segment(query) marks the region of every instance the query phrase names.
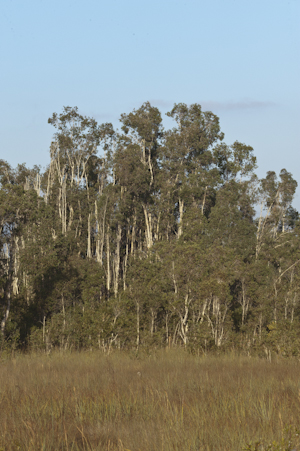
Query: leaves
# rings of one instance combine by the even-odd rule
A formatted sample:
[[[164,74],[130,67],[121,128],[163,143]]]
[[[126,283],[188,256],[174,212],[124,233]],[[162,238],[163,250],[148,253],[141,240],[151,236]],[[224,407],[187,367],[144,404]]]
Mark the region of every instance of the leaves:
[[[115,131],[110,123],[98,124],[94,119],[81,115],[78,108],[64,107],[61,114],[54,113],[48,122],[56,129],[50,147],[50,163],[44,172],[36,166],[29,170],[24,163],[13,170],[5,160],[0,160],[0,235],[2,256],[0,262],[0,295],[3,335],[20,334],[20,341],[28,342],[31,328],[43,328],[43,346],[99,346],[99,333],[106,347],[118,342],[118,346],[161,346],[173,344],[219,348],[236,345],[248,352],[250,346],[272,346],[273,350],[282,338],[268,335],[267,327],[270,323],[291,325],[282,329],[284,336],[292,337],[299,318],[299,285],[300,277],[299,214],[292,206],[297,183],[285,168],[277,175],[272,170],[260,181],[255,174],[256,158],[252,147],[237,141],[230,145],[225,144],[218,117],[209,111],[203,111],[199,104],[175,104],[167,116],[174,120],[174,128],[164,131],[160,111],[146,101],[140,108],[120,116],[121,129]],[[256,217],[257,201],[261,208],[260,217]],[[47,341],[45,330],[50,330]]]

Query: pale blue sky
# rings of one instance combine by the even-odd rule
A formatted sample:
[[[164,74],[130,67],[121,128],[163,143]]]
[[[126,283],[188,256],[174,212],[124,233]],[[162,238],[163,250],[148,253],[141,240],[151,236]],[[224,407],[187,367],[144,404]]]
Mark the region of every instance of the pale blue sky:
[[[53,131],[47,120],[54,112],[61,112],[63,106],[78,106],[81,113],[95,118],[99,123],[109,121],[117,125],[120,114],[130,111],[148,100],[165,114],[175,102],[197,103],[219,115],[226,142],[230,144],[236,139],[254,147],[259,166],[258,175],[263,177],[268,169],[279,172],[282,167],[291,172],[300,184],[299,145],[300,111],[300,0],[159,0],[110,0],[59,0],[1,0],[0,5],[0,102],[0,159],[4,159],[14,166],[20,163],[47,165],[49,161],[48,151]],[[300,211],[300,189],[294,204]]]

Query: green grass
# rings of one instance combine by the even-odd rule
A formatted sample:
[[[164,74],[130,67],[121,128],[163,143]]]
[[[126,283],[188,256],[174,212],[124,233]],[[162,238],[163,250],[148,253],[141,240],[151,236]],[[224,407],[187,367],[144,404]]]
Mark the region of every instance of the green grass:
[[[194,357],[180,350],[173,350],[139,358],[129,354],[115,352],[108,356],[96,352],[62,354],[18,356],[0,363],[0,450],[116,450],[120,451],[219,450],[283,450],[300,449],[300,442],[295,430],[298,426],[300,417],[300,363],[294,360],[283,360],[270,363],[263,360],[238,357]]]

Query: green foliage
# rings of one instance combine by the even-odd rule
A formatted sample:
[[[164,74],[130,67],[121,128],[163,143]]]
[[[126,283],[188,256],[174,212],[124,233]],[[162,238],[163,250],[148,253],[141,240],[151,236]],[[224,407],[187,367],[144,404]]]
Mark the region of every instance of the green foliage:
[[[37,165],[30,169],[23,163],[12,169],[6,161],[0,160],[0,282],[1,346],[51,350],[56,347],[60,349],[109,349],[113,347],[133,349],[183,346],[195,354],[211,352],[221,353],[234,349],[248,355],[255,353],[271,359],[274,354],[287,357],[299,355],[300,274],[299,215],[292,205],[297,183],[285,168],[278,175],[271,171],[261,181],[255,176],[256,158],[252,147],[237,141],[231,145],[225,144],[218,117],[197,104],[176,104],[167,115],[174,120],[175,126],[169,130],[163,130],[161,112],[146,101],[141,107],[121,116],[121,129],[116,131],[107,122],[99,126],[94,119],[80,115],[78,108],[64,107],[61,114],[54,113],[48,122],[56,129],[50,147],[50,163],[44,172]],[[261,208],[260,217],[255,217],[258,202]]]
[[[294,427],[286,427],[283,431],[281,440],[278,441],[274,440],[272,442],[258,441],[248,444],[242,451],[295,451],[300,445],[300,440],[299,429]]]

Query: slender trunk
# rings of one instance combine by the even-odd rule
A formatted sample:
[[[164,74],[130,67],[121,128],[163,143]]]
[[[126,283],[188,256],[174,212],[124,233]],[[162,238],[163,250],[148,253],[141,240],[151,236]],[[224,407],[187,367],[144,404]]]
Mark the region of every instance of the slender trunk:
[[[54,161],[52,157],[51,156],[51,160],[48,174],[47,187],[45,199],[45,203],[47,204],[49,199],[50,193],[50,189],[51,189],[53,184],[54,172],[55,168],[54,165]]]
[[[181,313],[180,318],[180,326],[179,333],[184,344],[184,346],[186,346],[188,342],[188,331],[189,327],[188,323],[189,309],[189,296],[188,292],[185,296],[184,307],[184,312],[183,316]]]
[[[69,209],[70,210],[69,215],[69,219],[68,226],[67,230],[70,231],[71,229],[72,224],[74,215],[74,211],[72,206],[70,206]]]
[[[128,235],[127,236],[126,251],[125,256],[123,262],[123,286],[124,292],[126,289],[126,279],[127,265],[129,252]]]
[[[107,290],[109,295],[110,289],[111,280],[110,267],[110,244],[109,240],[110,238],[109,233],[109,229],[107,230],[106,239],[106,251],[107,269]]]
[[[150,333],[151,337],[153,337],[155,323],[155,319],[156,317],[154,309],[151,309],[151,318]]]
[[[59,190],[59,215],[61,220],[62,228],[62,234],[65,235],[67,230],[67,210],[66,191],[66,181],[64,180],[60,189]]]
[[[107,206],[108,199],[106,197],[106,201],[104,209],[101,224],[98,216],[97,201],[95,201],[95,208],[96,228],[97,232],[96,247],[96,260],[102,267],[103,263],[103,253],[105,237],[105,222]]]
[[[13,238],[10,248],[6,243],[5,252],[5,272],[7,276],[7,279],[5,292],[6,304],[3,310],[3,315],[1,323],[1,331],[2,335],[4,335],[6,324],[10,313],[11,301],[12,280],[13,274],[13,270],[14,248],[14,240]]]
[[[142,142],[142,158],[141,160],[144,165],[146,165],[146,148],[145,139],[143,139]]]
[[[92,258],[91,243],[91,229],[90,218],[91,214],[89,212],[88,221],[88,230],[87,247],[87,258],[90,259]]]
[[[117,296],[118,290],[119,281],[120,265],[120,247],[122,232],[121,226],[119,223],[118,226],[116,238],[116,250],[114,258],[114,292],[115,296]]]
[[[284,315],[286,321],[288,316],[288,311],[289,297],[289,293],[288,293],[285,298],[285,308],[284,310],[285,312]]]
[[[245,281],[243,278],[242,283],[242,303],[241,301],[242,307],[242,325],[244,325],[245,319],[247,315],[249,307],[249,301],[247,295],[246,297]]]
[[[10,299],[10,287],[8,288],[7,297],[7,302],[4,313],[3,318],[1,322],[1,332],[3,336],[4,334],[6,323],[8,319],[10,311],[10,304],[11,306]]]
[[[138,247],[139,255],[140,260],[142,257],[143,248],[142,235],[142,231],[143,230],[139,229]]]
[[[183,218],[184,205],[184,201],[183,200],[179,198],[179,223],[177,235],[177,239],[178,237],[179,239],[182,234]]]
[[[207,185],[205,188],[204,196],[202,204],[202,215],[204,215],[204,211],[206,199],[207,189]]]
[[[224,326],[227,313],[228,309],[228,305],[225,305],[222,311],[219,298],[215,295],[211,295],[209,306],[212,305],[212,319],[207,313],[207,318],[211,329],[214,340],[216,346],[221,346],[224,336]]]
[[[152,185],[154,180],[153,169],[152,163],[151,160],[151,152],[149,149],[148,159],[148,163],[150,171],[151,179],[150,184],[150,188]]]
[[[40,174],[37,173],[35,182],[34,183],[34,188],[38,196],[40,196],[40,189],[41,189],[40,185],[41,183]]]
[[[145,205],[143,203],[143,207],[144,213],[146,226],[145,233],[146,241],[146,245],[148,250],[153,246],[152,227],[152,217],[150,212],[148,213]]]
[[[131,255],[135,254],[134,253],[134,246],[136,238],[136,220],[137,222],[136,213],[136,208],[135,210],[133,220],[132,232],[131,237]]]

